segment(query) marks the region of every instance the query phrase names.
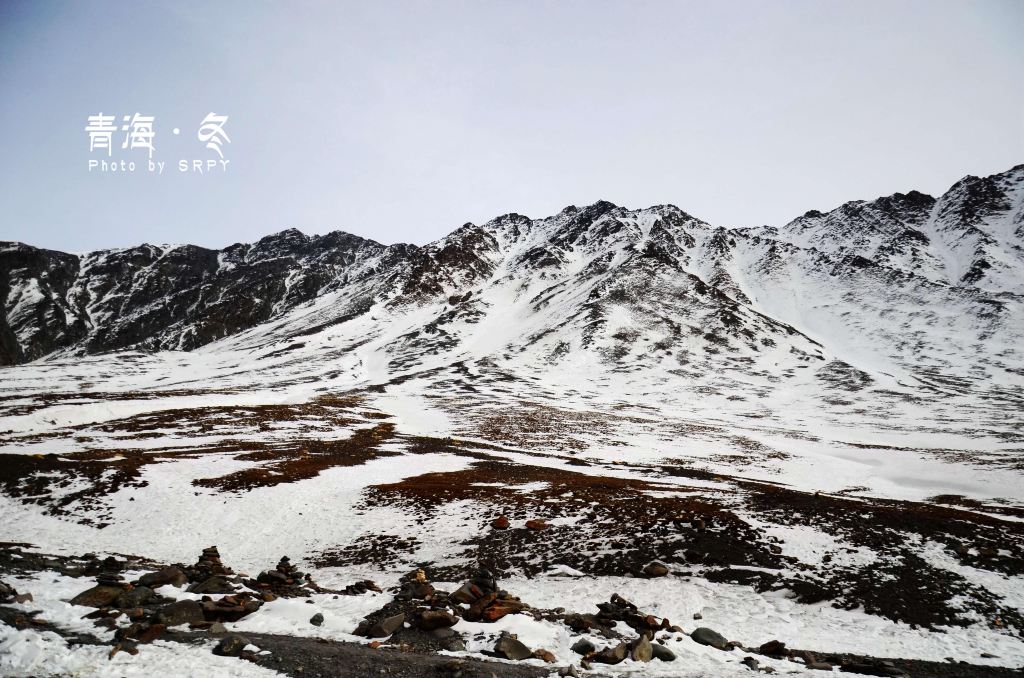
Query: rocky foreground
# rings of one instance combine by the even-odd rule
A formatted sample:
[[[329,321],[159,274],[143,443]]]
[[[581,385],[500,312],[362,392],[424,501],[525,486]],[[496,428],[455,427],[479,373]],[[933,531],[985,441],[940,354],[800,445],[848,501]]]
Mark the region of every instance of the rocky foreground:
[[[284,556],[275,567],[251,577],[225,565],[216,546],[204,549],[194,564],[167,565],[136,557],[60,556],[41,554],[26,544],[0,544],[0,622],[15,631],[0,636],[0,672],[16,675],[19,650],[18,632],[56,634],[67,647],[103,645],[108,661],[127,654],[142,662],[147,652],[174,646],[179,652],[230,659],[291,676],[359,676],[378,674],[405,676],[587,676],[645,674],[650,663],[678,665],[678,675],[715,675],[692,672],[688,656],[680,656],[667,647],[667,640],[688,641],[732,656],[748,672],[817,675],[829,672],[892,677],[947,677],[1018,676],[1021,670],[949,661],[945,663],[908,659],[867,657],[792,648],[781,638],[751,648],[727,638],[728,630],[702,627],[699,613],[684,621],[651,616],[617,593],[595,610],[535,607],[503,590],[495,574],[481,567],[472,578],[449,591],[436,586],[423,569],[411,572],[386,593],[370,580],[357,581],[342,589],[323,588]],[[233,631],[234,623],[268,613],[262,608],[278,599],[300,599],[309,605],[309,629],[323,625],[325,617],[313,598],[376,595],[385,603],[365,616],[350,633],[361,641],[348,642],[309,637]],[[462,622],[489,624],[518,617],[562,624],[573,636],[574,663],[560,663],[548,648],[531,646],[513,633],[502,632],[490,648],[467,653],[472,638],[455,628]],[[66,582],[76,593],[52,620],[37,603],[32,593],[19,593],[13,582],[46,574]],[[667,566],[652,561],[639,576],[654,579],[670,575]],[[504,529],[508,519],[502,516],[493,521],[495,529]],[[68,611],[80,616],[80,623],[69,622]]]

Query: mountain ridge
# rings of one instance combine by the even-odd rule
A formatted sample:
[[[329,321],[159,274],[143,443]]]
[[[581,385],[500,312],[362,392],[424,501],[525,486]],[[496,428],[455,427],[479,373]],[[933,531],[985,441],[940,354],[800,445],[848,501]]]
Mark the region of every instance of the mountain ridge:
[[[341,231],[309,236],[293,228],[218,250],[191,245],[157,246],[147,244],[75,255],[11,242],[0,243],[0,296],[5,304],[0,323],[0,364],[17,364],[57,354],[86,354],[117,350],[192,350],[281,318],[327,294],[341,291],[348,314],[384,301],[391,308],[430,303],[500,284],[526,289],[534,280],[581,288],[601,278],[590,294],[630,294],[613,280],[617,276],[635,291],[652,282],[678,287],[679,294],[722,295],[713,314],[727,335],[737,307],[791,327],[797,314],[765,299],[794,286],[797,273],[806,280],[824,275],[843,297],[864,290],[866,273],[909,294],[928,294],[919,285],[939,285],[932,295],[982,306],[970,312],[980,325],[1004,315],[1017,316],[1024,292],[1024,164],[990,177],[964,177],[937,199],[916,191],[845,203],[828,212],[811,210],[780,227],[715,227],[670,204],[632,210],[603,200],[584,207],[571,206],[540,220],[509,212],[480,225],[467,223],[429,245],[385,244]],[[648,317],[662,316],[671,321],[674,301],[664,300],[662,309],[647,308]]]

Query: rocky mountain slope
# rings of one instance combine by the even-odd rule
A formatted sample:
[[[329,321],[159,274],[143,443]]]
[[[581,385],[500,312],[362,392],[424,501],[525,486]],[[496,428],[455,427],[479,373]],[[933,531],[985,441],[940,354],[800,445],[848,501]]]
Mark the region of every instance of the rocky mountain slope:
[[[422,361],[422,353],[443,354],[450,360],[528,354],[529,363],[557,363],[586,353],[602,364],[630,368],[638,364],[681,373],[711,367],[749,371],[828,367],[842,380],[857,370],[875,368],[939,386],[981,381],[1006,384],[1020,376],[1024,281],[1024,166],[996,176],[963,179],[937,200],[916,192],[845,204],[826,214],[811,211],[780,228],[717,229],[669,205],[633,211],[603,202],[536,221],[511,213],[481,226],[468,224],[430,246],[384,245],[340,232],[309,238],[294,229],[218,251],[191,246],[149,246],[76,255],[42,250],[18,243],[0,243],[0,294],[5,301],[0,336],[0,363],[15,364],[47,356],[127,349],[191,350],[275,319],[292,336],[343,323],[379,304],[388,311],[376,323],[393,325],[416,314],[418,318],[386,352],[394,364]],[[333,302],[315,316],[295,310],[328,296]]]
[[[0,292],[5,304],[0,404],[0,674],[101,673],[276,675],[348,675],[331,656],[376,668],[374,656],[405,656],[396,675],[548,675],[742,676],[759,669],[813,676],[835,667],[868,675],[959,676],[1010,675],[1024,664],[1024,422],[1024,165],[992,177],[963,179],[938,199],[912,192],[805,214],[782,227],[720,229],[668,205],[634,211],[602,202],[537,220],[513,214],[458,230],[428,246],[382,245],[342,233],[310,238],[292,230],[222,251],[152,246],[74,256],[11,243],[0,245]],[[176,562],[187,582],[150,588],[155,571]],[[190,624],[166,624],[169,613],[189,608]],[[84,604],[92,587],[118,598]],[[235,645],[229,658],[210,653],[217,641]]]

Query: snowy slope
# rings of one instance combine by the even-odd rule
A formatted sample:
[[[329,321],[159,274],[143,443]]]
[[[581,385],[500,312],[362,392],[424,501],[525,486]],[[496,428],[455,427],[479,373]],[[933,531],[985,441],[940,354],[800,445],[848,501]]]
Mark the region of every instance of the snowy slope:
[[[234,566],[257,571],[286,553],[317,569],[317,579],[339,586],[367,576],[387,585],[420,566],[437,581],[460,582],[480,563],[500,573],[523,599],[548,607],[593,606],[616,590],[675,620],[700,612],[721,631],[750,645],[782,636],[798,648],[1021,666],[1024,557],[1024,431],[1024,165],[992,177],[963,179],[938,199],[911,192],[807,214],[782,227],[723,229],[667,205],[633,210],[603,202],[537,220],[511,213],[481,225],[467,224],[430,246],[382,245],[340,233],[311,238],[292,230],[220,251],[149,246],[77,256],[0,243],[0,292],[7,310],[0,337],[0,370],[0,541],[26,541],[53,552],[131,553],[175,563],[216,542]],[[699,676],[746,671],[737,657],[694,648],[686,638],[671,643]],[[510,628],[548,644],[562,662],[572,660],[567,626],[516,616]],[[283,604],[238,624],[241,629],[276,631],[301,626]],[[476,653],[497,631],[460,622]],[[674,573],[660,581],[636,576],[651,559],[664,561]],[[348,611],[316,633],[350,640]],[[505,533],[489,527],[500,512],[514,523]],[[550,531],[530,532],[526,519],[548,519]]]

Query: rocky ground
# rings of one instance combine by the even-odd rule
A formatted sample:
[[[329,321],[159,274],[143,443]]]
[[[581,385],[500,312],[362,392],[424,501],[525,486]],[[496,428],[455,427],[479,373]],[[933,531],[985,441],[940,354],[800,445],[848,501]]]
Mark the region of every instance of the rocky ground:
[[[863,656],[788,647],[782,638],[751,647],[727,639],[728,630],[704,627],[699,617],[675,621],[651,615],[616,593],[593,609],[540,608],[505,591],[493,572],[482,568],[452,591],[434,585],[423,569],[411,572],[385,593],[371,581],[356,581],[342,589],[323,588],[284,557],[277,565],[252,577],[236,572],[223,563],[216,547],[205,548],[193,564],[166,565],[137,557],[58,556],[41,553],[28,544],[3,543],[0,552],[0,622],[13,629],[55,634],[69,647],[103,646],[110,662],[120,654],[143,658],[156,641],[202,658],[205,654],[232,658],[290,676],[496,676],[603,675],[612,667],[643,675],[645,663],[688,663],[667,646],[669,640],[688,642],[729,655],[735,665],[753,673],[838,672],[869,676],[959,678],[1020,675],[1019,670],[954,661],[941,662]],[[312,597],[367,596],[377,593],[381,603],[351,629],[351,635],[365,640],[352,642],[288,635],[232,631],[232,623],[268,613],[263,606],[282,598],[302,599],[308,606],[310,628],[324,624],[324,615]],[[573,662],[559,661],[549,649],[527,645],[513,633],[500,632],[492,646],[473,656],[465,656],[470,635],[458,630],[461,621],[489,625],[514,616],[562,625],[572,641]],[[67,579],[77,593],[64,604],[56,620],[38,608],[32,593],[21,593],[11,584],[44,572]],[[652,580],[672,575],[668,567],[654,560],[637,575]],[[0,647],[11,653],[19,652],[9,633]],[[509,529],[505,515],[494,520],[494,530]],[[81,617],[82,623],[68,624],[68,613]],[[545,530],[540,520],[526,529]]]

